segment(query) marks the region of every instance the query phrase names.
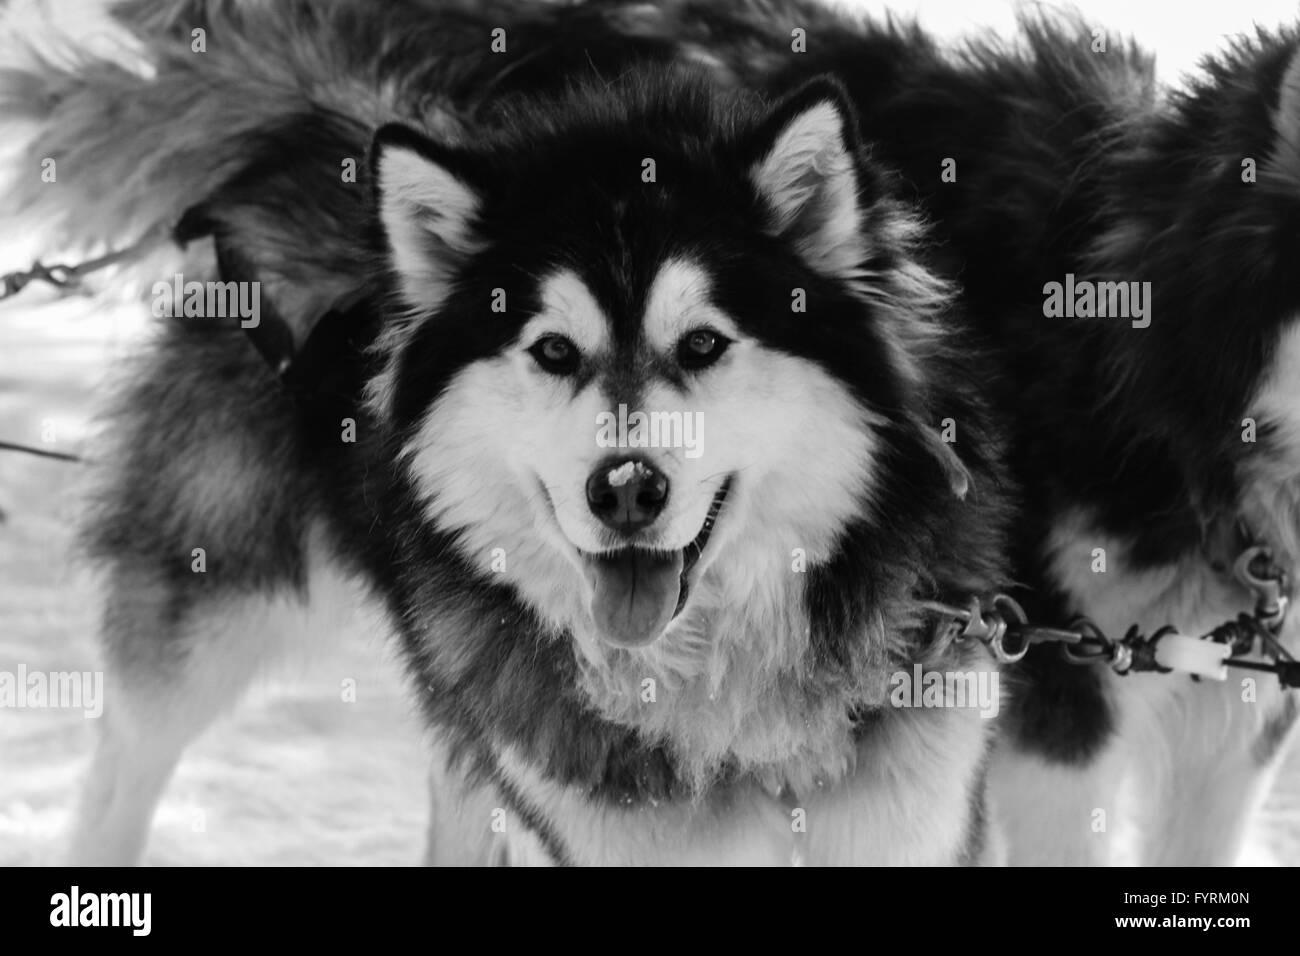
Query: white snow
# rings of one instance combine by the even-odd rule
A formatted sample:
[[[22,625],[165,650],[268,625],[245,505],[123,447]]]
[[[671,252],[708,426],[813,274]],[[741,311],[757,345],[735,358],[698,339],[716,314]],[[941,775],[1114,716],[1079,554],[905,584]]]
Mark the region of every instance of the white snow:
[[[638,474],[646,470],[644,465],[637,461],[627,461],[622,465],[609,471],[607,477],[610,486],[616,488],[624,486]]]

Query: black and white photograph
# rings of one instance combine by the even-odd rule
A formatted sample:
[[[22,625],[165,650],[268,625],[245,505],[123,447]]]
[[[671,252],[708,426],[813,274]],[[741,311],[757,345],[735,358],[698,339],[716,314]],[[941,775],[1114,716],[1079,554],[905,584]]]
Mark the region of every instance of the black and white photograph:
[[[1300,866],[1300,611],[1291,606],[1300,556],[1300,15],[1294,2],[659,0],[0,0],[0,866],[27,868],[609,866],[1224,868]],[[1096,905],[1116,936],[1131,914],[1222,934],[1252,926],[1248,894],[1148,874],[1168,899],[1116,893]],[[150,928],[141,900],[110,907],[86,870],[34,917],[53,926]]]

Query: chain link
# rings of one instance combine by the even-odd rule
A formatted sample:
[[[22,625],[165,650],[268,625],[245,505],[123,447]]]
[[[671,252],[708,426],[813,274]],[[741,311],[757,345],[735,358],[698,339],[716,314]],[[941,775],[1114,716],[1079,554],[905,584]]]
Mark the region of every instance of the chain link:
[[[1022,659],[1034,644],[1058,644],[1065,660],[1076,665],[1108,664],[1119,675],[1142,672],[1169,673],[1173,670],[1158,663],[1157,652],[1160,641],[1179,632],[1172,626],[1164,626],[1147,638],[1134,624],[1120,641],[1109,638],[1094,622],[1080,616],[1064,629],[1029,624],[1024,610],[1009,595],[995,594],[986,608],[976,596],[964,607],[937,601],[921,601],[923,608],[950,620],[941,639],[958,642],[973,639],[985,643],[998,661],[1011,664]],[[1255,595],[1255,609],[1208,631],[1201,639],[1231,646],[1231,656],[1223,661],[1224,665],[1276,674],[1284,688],[1300,688],[1300,665],[1276,638],[1289,612],[1290,576],[1272,560],[1271,552],[1261,546],[1251,546],[1241,553],[1234,564],[1234,576]],[[1273,659],[1269,663],[1243,659],[1255,651],[1257,644]]]
[[[126,247],[74,265],[55,264],[47,266],[36,260],[29,269],[0,275],[0,301],[17,294],[33,282],[44,282],[63,290],[69,290],[77,288],[83,276],[123,261],[141,256],[150,248],[166,240],[171,231],[158,227],[147,232],[136,242]]]

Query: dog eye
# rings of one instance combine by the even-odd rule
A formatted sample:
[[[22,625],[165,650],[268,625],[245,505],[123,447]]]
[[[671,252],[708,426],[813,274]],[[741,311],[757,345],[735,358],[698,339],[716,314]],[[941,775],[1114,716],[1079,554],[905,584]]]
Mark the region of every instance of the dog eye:
[[[696,329],[686,334],[678,343],[677,354],[679,364],[688,369],[700,369],[713,364],[723,353],[731,341],[720,334],[709,329]]]
[[[528,350],[540,367],[551,374],[560,375],[571,375],[577,368],[580,354],[576,346],[571,340],[559,335],[549,335],[540,339]]]

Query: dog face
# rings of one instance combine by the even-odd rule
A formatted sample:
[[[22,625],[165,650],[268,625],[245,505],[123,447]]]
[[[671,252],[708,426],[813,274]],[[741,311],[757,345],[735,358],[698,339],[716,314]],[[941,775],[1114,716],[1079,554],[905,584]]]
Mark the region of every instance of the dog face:
[[[690,605],[703,580],[731,548],[788,554],[795,545],[825,556],[834,545],[835,531],[867,506],[873,453],[869,414],[831,377],[808,360],[778,352],[745,329],[720,302],[707,264],[678,252],[653,265],[642,292],[627,297],[629,322],[619,328],[575,263],[543,276],[536,293],[539,309],[525,320],[510,350],[465,369],[425,422],[413,466],[442,527],[462,527],[478,546],[506,547],[506,574],[518,587],[538,589],[535,606],[552,610],[557,592],[579,595],[582,605],[559,617],[566,628],[616,646],[635,647],[653,643]],[[510,500],[519,501],[518,513],[459,524],[480,488],[466,478],[489,468],[511,475]],[[483,429],[484,449],[474,453],[475,468],[442,465],[437,455],[452,429]],[[539,536],[549,546],[544,560],[510,569],[509,554],[529,551],[528,540]]]
[[[655,674],[679,681],[724,666],[733,645],[760,628],[773,634],[749,658],[793,667],[806,647],[801,571],[832,559],[848,526],[870,521],[891,431],[910,432],[926,331],[944,292],[907,254],[911,226],[860,160],[853,116],[838,86],[817,81],[767,111],[739,101],[721,102],[697,85],[640,82],[550,106],[479,149],[449,149],[403,128],[380,131],[372,158],[376,198],[401,308],[377,344],[386,366],[369,390],[374,409],[393,429],[426,521],[453,538],[462,556],[483,574],[508,583],[557,634],[568,633],[606,678],[618,660],[629,680]]]

